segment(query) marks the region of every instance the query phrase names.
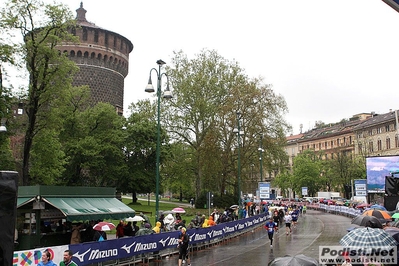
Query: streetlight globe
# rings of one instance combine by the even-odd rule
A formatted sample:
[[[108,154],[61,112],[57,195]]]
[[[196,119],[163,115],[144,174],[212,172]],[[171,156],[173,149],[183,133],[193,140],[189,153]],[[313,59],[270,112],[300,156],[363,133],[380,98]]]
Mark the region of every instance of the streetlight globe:
[[[0,132],[7,132],[7,130],[6,126],[2,125],[0,127]]]
[[[145,89],[145,92],[151,93],[155,92],[154,88],[152,84],[151,75],[150,75],[148,83]]]
[[[234,128],[233,131],[234,134],[237,134],[239,132],[238,129],[239,128]]]
[[[173,98],[172,92],[170,91],[169,86],[168,86],[164,92],[163,98],[165,99],[169,99]]]

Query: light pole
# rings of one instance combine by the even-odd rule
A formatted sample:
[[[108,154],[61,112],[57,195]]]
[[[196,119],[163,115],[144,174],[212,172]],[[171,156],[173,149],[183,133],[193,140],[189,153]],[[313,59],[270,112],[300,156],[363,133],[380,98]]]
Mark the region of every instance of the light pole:
[[[169,99],[173,98],[171,92],[169,88],[169,84],[168,75],[165,73],[161,73],[161,69],[162,65],[166,64],[162,59],[155,61],[158,65],[158,71],[156,68],[152,68],[150,71],[148,84],[145,89],[145,92],[152,93],[155,91],[152,82],[151,75],[152,71],[156,71],[158,81],[157,82],[157,132],[156,155],[156,193],[155,191],[156,197],[156,206],[155,221],[158,221],[159,209],[159,193],[160,171],[160,129],[161,131],[160,122],[160,101],[162,92],[161,89],[161,84],[162,76],[166,76],[167,80],[167,85],[162,98]]]
[[[238,146],[237,153],[238,157],[237,161],[238,167],[238,174],[237,172],[238,178],[238,206],[241,206],[241,176],[240,178],[241,172],[240,154],[240,150],[241,140],[240,136],[244,134],[244,133],[240,128],[240,115],[241,115],[240,111],[238,111],[236,112],[237,118],[237,128],[234,128],[233,133],[237,134],[237,148]]]
[[[263,156],[264,148],[263,150],[262,145],[263,135],[260,135],[260,139],[258,151],[259,151],[260,170],[260,181],[263,182]]]

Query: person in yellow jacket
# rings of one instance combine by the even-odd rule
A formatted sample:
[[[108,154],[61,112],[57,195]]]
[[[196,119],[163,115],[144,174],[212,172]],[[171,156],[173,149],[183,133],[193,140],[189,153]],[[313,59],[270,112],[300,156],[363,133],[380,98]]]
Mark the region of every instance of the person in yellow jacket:
[[[155,233],[160,233],[161,231],[161,222],[157,221],[159,222],[156,222],[155,228],[154,226],[152,229]]]
[[[208,220],[209,219],[205,219],[202,225],[202,228],[206,228],[209,227]]]

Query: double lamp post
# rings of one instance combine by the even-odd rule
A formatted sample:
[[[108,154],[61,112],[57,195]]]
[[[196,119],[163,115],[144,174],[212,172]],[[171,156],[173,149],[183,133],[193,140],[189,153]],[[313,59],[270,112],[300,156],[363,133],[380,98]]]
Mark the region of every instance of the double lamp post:
[[[167,78],[167,85],[165,90],[163,93],[163,99],[170,99],[173,97],[171,92],[169,88],[169,81],[168,76],[165,72],[161,74],[161,68],[165,63],[162,59],[155,61],[158,65],[158,71],[156,68],[152,68],[150,71],[148,83],[145,89],[145,92],[151,93],[155,92],[152,82],[151,75],[154,70],[157,75],[157,92],[156,90],[157,96],[157,132],[156,155],[156,193],[155,191],[156,197],[156,206],[155,221],[158,221],[159,215],[159,203],[160,169],[160,134],[161,130],[160,119],[160,106],[162,90],[161,89],[161,83],[163,75]]]

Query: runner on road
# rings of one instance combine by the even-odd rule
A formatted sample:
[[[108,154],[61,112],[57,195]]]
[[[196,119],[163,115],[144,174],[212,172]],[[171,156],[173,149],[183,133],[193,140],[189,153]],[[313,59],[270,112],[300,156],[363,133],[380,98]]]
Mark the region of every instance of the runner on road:
[[[284,221],[286,226],[286,233],[287,235],[292,232],[291,227],[292,217],[287,211],[284,217]]]
[[[266,224],[265,224],[264,228],[267,230],[269,239],[270,239],[270,247],[273,248],[272,243],[273,245],[273,240],[274,232],[278,230],[277,223],[274,222],[272,216]]]

